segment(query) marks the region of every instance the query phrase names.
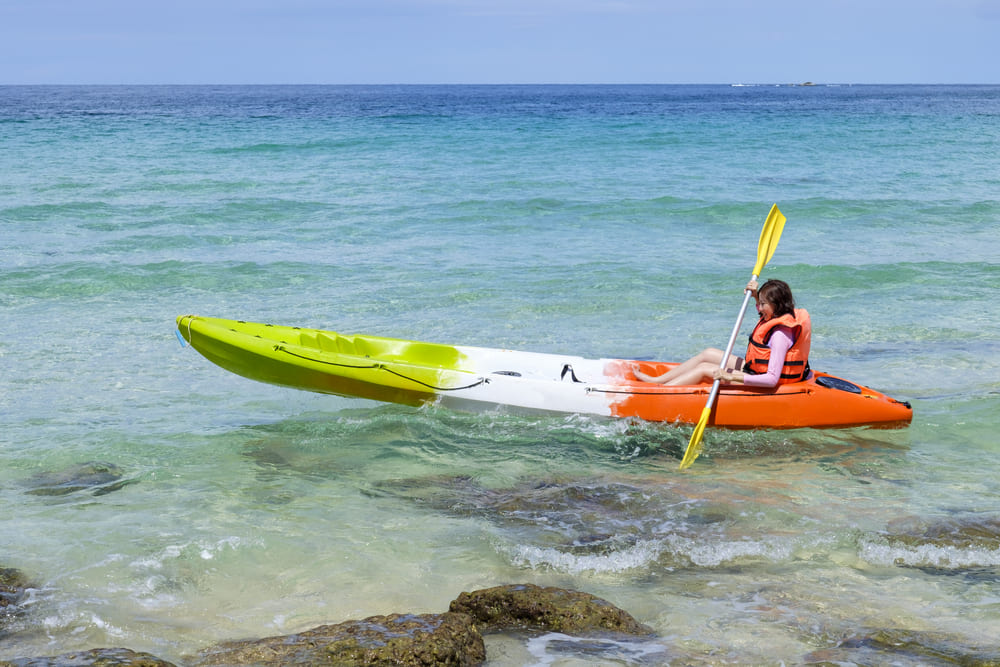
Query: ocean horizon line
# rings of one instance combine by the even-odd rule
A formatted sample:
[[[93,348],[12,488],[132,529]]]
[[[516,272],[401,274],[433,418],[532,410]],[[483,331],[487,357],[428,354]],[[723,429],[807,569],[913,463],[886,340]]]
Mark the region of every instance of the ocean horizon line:
[[[695,87],[703,86],[736,87],[987,87],[1000,85],[1000,83],[982,82],[854,82],[820,81],[784,82],[733,81],[729,82],[440,82],[374,82],[370,83],[298,82],[271,83],[267,82],[224,82],[204,83],[182,82],[125,82],[27,83],[0,83],[0,88],[35,88],[160,87],[342,87],[564,87]]]

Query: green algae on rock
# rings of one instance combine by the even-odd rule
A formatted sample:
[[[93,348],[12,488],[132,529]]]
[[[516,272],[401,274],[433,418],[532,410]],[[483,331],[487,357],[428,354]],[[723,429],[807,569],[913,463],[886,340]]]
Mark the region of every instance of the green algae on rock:
[[[653,634],[653,630],[635,620],[631,615],[606,601],[586,593],[551,587],[541,587],[531,584],[515,584],[495,587],[470,593],[463,592],[450,606],[450,611],[471,615],[486,633],[516,629],[541,630],[575,635],[599,632],[607,632],[645,636]]]
[[[443,614],[396,614],[370,617],[363,620],[322,626],[296,634],[255,640],[228,642],[204,650],[195,664],[199,667],[239,664],[296,666],[317,665],[390,665],[402,667],[414,667],[430,665],[469,667],[482,664],[485,659],[485,645],[471,618],[464,614],[447,613]]]

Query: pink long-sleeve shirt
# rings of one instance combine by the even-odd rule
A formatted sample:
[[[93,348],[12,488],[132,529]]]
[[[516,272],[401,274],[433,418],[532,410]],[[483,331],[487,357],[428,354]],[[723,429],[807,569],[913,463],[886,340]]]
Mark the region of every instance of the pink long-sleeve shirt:
[[[767,372],[762,374],[744,374],[743,384],[747,386],[774,388],[778,384],[785,361],[786,354],[794,342],[793,330],[789,327],[783,325],[779,325],[774,328],[768,342],[768,346],[771,351]]]

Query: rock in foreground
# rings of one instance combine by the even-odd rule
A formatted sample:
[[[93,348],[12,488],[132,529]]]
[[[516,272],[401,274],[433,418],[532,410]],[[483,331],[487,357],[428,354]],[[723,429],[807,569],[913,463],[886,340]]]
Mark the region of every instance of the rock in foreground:
[[[474,618],[484,633],[514,630],[540,630],[576,635],[596,633],[617,633],[633,635],[653,635],[652,629],[636,621],[631,615],[606,601],[586,593],[558,588],[542,587],[531,584],[517,584],[500,586],[469,593],[463,592],[450,606],[450,611],[467,614]]]
[[[408,667],[476,667],[486,661],[485,643],[480,632],[548,632],[587,637],[615,635],[652,636],[654,631],[611,603],[586,593],[558,588],[545,588],[530,584],[513,584],[462,594],[450,604],[450,611],[440,614],[393,614],[321,626],[295,634],[221,643],[203,650],[184,664],[193,667],[215,667],[224,665],[291,666],[335,665],[342,667],[357,665]],[[0,667],[171,667],[171,663],[123,648],[105,648],[53,657],[23,658],[10,662],[0,662]],[[14,603],[23,587],[22,577],[15,571],[0,571],[0,588]]]
[[[26,658],[8,662],[0,661],[0,667],[141,667],[176,667],[171,663],[167,662],[146,653],[135,652],[125,648],[112,648],[110,649],[95,649],[52,657],[38,658]]]
[[[372,616],[363,620],[323,626],[293,635],[221,644],[203,651],[195,664],[199,666],[248,664],[270,666],[336,665],[341,666],[360,665],[418,667],[434,665],[472,667],[485,661],[485,646],[482,638],[469,617],[463,614],[446,613],[442,614]]]

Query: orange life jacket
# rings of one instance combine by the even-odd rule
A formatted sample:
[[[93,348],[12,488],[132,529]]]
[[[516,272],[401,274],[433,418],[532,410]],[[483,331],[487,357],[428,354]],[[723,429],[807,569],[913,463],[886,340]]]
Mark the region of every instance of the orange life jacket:
[[[765,321],[761,319],[752,331],[745,358],[744,370],[752,374],[763,374],[767,372],[771,352],[768,343],[775,327],[783,325],[793,329],[793,343],[787,352],[778,383],[781,384],[795,382],[806,378],[810,372],[808,358],[811,342],[811,319],[806,309],[794,309],[794,315],[788,314]]]

